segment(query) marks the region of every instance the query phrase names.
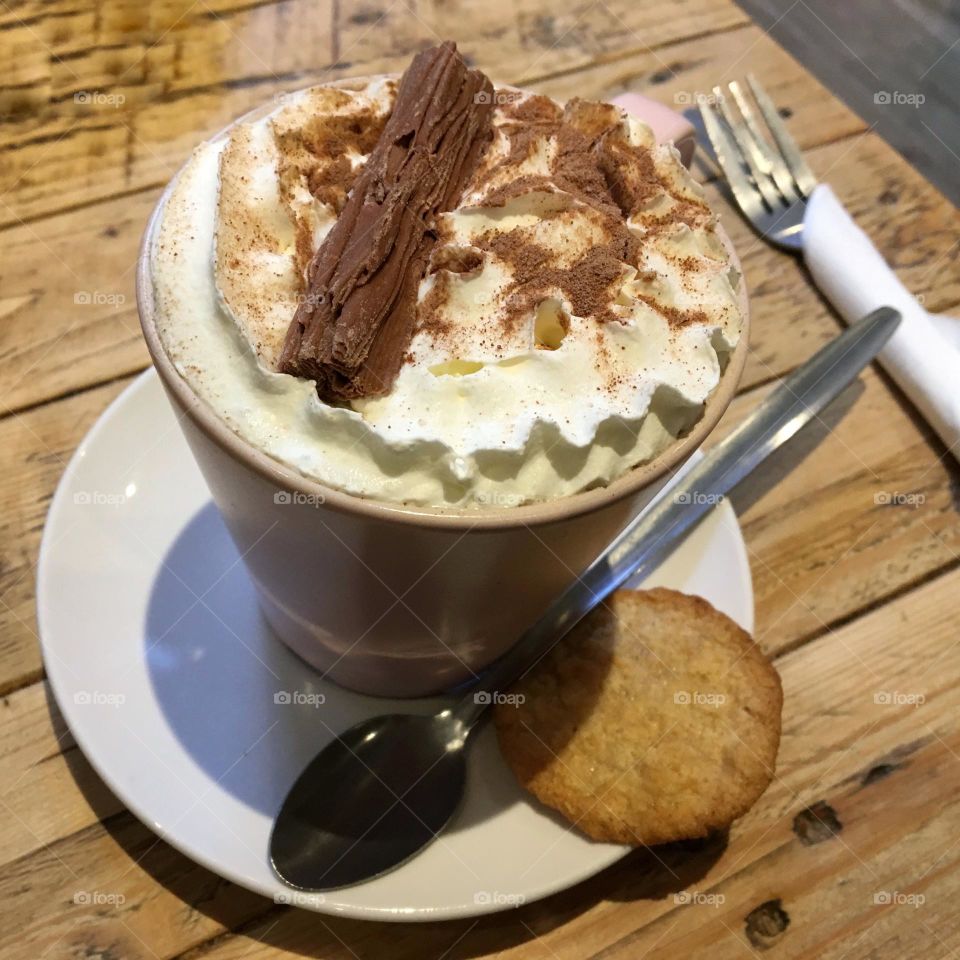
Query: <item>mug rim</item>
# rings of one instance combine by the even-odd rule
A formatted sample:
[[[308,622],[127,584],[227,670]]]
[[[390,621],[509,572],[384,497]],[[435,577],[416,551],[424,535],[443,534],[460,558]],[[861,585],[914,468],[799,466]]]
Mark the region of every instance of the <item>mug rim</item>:
[[[235,433],[194,390],[167,354],[156,328],[150,250],[166,202],[179,177],[179,171],[171,179],[153,208],[142,237],[137,260],[136,295],[141,329],[154,366],[168,394],[203,433],[234,460],[277,487],[304,495],[312,501],[341,513],[426,528],[467,531],[477,529],[504,531],[543,525],[588,514],[619,501],[668,476],[700,446],[719,421],[736,394],[746,361],[750,324],[749,305],[741,264],[727,233],[718,222],[716,232],[731,256],[731,265],[739,274],[738,296],[742,319],[741,334],[713,391],[704,403],[702,414],[686,435],[677,439],[653,459],[633,466],[605,485],[557,497],[510,507],[449,508],[424,506],[358,496],[314,480],[265,453]],[[217,139],[236,123],[264,109],[259,107],[239,118],[205,142]],[[368,79],[359,76],[338,82],[345,86]]]

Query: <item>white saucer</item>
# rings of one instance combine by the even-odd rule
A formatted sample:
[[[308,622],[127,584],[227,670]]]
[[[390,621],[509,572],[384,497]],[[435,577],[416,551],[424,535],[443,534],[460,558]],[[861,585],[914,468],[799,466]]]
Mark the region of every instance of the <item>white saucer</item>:
[[[272,875],[266,856],[271,819],[298,773],[329,738],[365,716],[395,710],[432,711],[436,702],[379,700],[349,693],[321,680],[273,636],[260,616],[247,576],[182,437],[153,370],[140,376],[108,409],[81,444],[62,479],[47,517],[38,570],[38,614],[45,667],[60,707],[81,749],[107,784],[140,819],[186,855],[228,879],[267,896],[328,913],[383,920],[426,920],[482,914],[537,899],[581,881],[622,857],[628,848],[593,843],[525,797],[499,756],[491,729],[482,730],[471,754],[467,801],[442,838],[401,869],[368,883],[314,897],[294,894]],[[748,629],[753,627],[752,588],[744,544],[732,508],[723,502],[650,580],[704,596]],[[278,690],[290,693],[291,703],[276,702]]]

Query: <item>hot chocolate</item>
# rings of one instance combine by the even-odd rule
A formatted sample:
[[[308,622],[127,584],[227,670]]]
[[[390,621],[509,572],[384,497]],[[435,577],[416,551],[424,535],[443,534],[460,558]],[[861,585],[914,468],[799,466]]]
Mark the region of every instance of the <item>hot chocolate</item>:
[[[742,331],[740,281],[701,192],[670,145],[657,145],[648,126],[610,105],[574,99],[564,106],[542,96],[493,85],[446,44],[418,55],[402,78],[378,77],[314,87],[289,96],[196,149],[167,199],[150,251],[157,327],[167,354],[200,397],[244,440],[310,478],[353,495],[400,503],[473,510],[554,498],[606,483],[662,452],[698,420]]]

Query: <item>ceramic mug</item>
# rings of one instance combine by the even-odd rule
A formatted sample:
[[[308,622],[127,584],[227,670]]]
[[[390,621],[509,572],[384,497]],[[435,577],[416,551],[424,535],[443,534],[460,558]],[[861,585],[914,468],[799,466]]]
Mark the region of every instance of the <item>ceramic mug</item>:
[[[152,359],[193,453],[254,584],[263,613],[279,638],[328,679],[362,693],[403,698],[433,694],[473,680],[483,668],[506,651],[556,596],[573,581],[704,440],[733,398],[746,358],[748,319],[746,296],[741,282],[744,329],[719,384],[694,427],[655,459],[634,468],[607,485],[547,502],[466,510],[409,507],[357,497],[318,483],[271,458],[236,435],[191,388],[165,353],[156,329],[149,250],[169,188],[147,225],[138,261],[137,294],[141,325]]]

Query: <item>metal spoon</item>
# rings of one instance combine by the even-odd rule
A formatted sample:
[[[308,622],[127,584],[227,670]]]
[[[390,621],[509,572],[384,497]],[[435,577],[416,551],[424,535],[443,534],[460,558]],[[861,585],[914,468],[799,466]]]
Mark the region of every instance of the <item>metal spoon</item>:
[[[270,859],[276,875],[295,888],[312,891],[327,890],[371,879],[404,863],[432,841],[455,813],[464,792],[468,738],[498,691],[504,691],[597,604],[634,575],[651,571],[669,545],[707,513],[714,503],[813,418],[851,382],[882,348],[899,323],[899,313],[883,307],[850,327],[789,376],[725,439],[712,448],[665,497],[631,523],[581,577],[554,601],[543,616],[525,632],[516,645],[489,668],[478,686],[436,716],[384,715],[360,722],[322,750],[298,778],[279,812],[270,840]]]

